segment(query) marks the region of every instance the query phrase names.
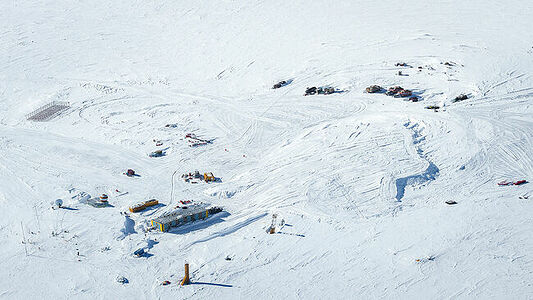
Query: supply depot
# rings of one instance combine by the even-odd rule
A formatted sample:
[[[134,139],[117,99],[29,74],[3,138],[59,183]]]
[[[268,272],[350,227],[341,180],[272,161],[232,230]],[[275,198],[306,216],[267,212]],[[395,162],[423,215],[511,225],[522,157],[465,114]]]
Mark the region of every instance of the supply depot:
[[[199,220],[203,220],[214,214],[221,212],[223,208],[211,206],[205,203],[194,203],[191,201],[181,201],[181,205],[176,206],[173,210],[164,213],[160,216],[150,221],[151,225],[154,229],[166,232],[172,228],[181,226]]]

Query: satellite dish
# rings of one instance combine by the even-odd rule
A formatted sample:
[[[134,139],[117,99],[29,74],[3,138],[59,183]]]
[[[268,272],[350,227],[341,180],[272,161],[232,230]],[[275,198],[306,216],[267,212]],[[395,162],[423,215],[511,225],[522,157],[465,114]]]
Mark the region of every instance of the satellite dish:
[[[63,200],[61,199],[56,199],[55,201],[55,205],[58,207],[62,207],[63,203]]]

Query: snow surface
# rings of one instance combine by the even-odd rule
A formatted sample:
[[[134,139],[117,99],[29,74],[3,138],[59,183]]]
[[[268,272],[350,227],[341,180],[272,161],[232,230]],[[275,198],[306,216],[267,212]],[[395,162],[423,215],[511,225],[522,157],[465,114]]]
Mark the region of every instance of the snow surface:
[[[203,299],[207,298],[278,299],[398,298],[411,299],[533,299],[533,198],[518,199],[533,192],[532,182],[519,186],[497,186],[499,180],[533,180],[533,5],[531,1],[390,1],[300,1],[101,1],[0,1],[0,205],[0,234],[3,261],[0,270],[0,299]],[[180,201],[193,199],[224,207],[225,212],[167,233],[147,232],[148,220]],[[408,87],[423,98],[419,103],[406,102],[380,94],[365,94],[364,87],[373,84]],[[47,123],[26,121],[25,115],[52,101],[69,101],[72,107]],[[222,182],[192,185],[181,181],[180,174],[196,170],[213,172]],[[106,192],[113,207],[96,208],[80,203],[78,195],[84,191],[94,197]],[[153,198],[164,204],[139,214],[122,215],[130,205]],[[339,88],[343,93],[302,97],[306,87],[327,85]],[[186,132],[214,140],[212,144],[195,148],[187,147]],[[179,287],[184,261],[190,262],[192,286]],[[267,234],[274,212],[277,216],[277,234]],[[275,91],[270,87],[281,80],[293,79],[292,83]],[[164,148],[167,156],[150,159],[149,152]],[[451,100],[463,92],[472,98],[455,104]],[[50,209],[57,198],[64,199],[65,209]],[[141,176],[130,178],[121,174],[130,167]],[[132,254],[141,247],[149,254],[137,259]],[[429,104],[444,107],[437,112],[423,108]],[[128,279],[125,285],[115,281],[120,275]],[[456,206],[445,205],[446,200],[457,200]],[[403,61],[414,68],[394,66]],[[164,142],[157,148],[153,139]]]

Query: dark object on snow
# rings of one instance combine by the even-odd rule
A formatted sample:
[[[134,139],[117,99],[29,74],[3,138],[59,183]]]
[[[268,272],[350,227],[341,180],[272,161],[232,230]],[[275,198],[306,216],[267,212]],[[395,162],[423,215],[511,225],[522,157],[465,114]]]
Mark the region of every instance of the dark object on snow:
[[[498,183],[499,186],[520,185],[522,185],[528,183],[528,181],[526,180],[519,180],[514,182],[510,182],[510,181],[505,180]]]
[[[528,199],[529,197],[529,195],[523,195],[518,197],[520,198],[518,199]]]
[[[162,150],[158,150],[151,152],[149,155],[149,157],[160,157],[164,156],[164,154]]]
[[[383,88],[381,86],[377,85],[372,85],[366,88],[366,90],[367,93],[378,93],[383,91]]]
[[[164,281],[160,284],[164,286],[171,284],[171,282],[167,280]]]
[[[457,65],[453,62],[445,62],[444,65],[449,66],[454,66]]]
[[[228,256],[224,259],[227,261],[231,261],[232,260],[231,257]]]
[[[332,87],[319,87],[317,91],[318,94],[321,94],[326,95],[335,93],[335,89]]]
[[[288,83],[288,82],[284,80],[282,81],[281,81],[275,84],[272,88],[273,89],[277,89],[287,85]]]
[[[63,202],[63,200],[61,199],[56,199],[55,202],[54,201],[56,207],[58,208],[62,208]],[[53,205],[52,207],[54,209],[55,209]]]
[[[397,74],[399,76],[409,76],[409,74],[403,74],[402,71],[398,71]]]
[[[129,283],[128,279],[123,276],[118,276],[116,279],[117,282],[122,284],[126,284]]]
[[[412,67],[406,63],[402,62],[400,63],[396,63],[395,66],[406,67]]]
[[[202,139],[197,137],[196,134],[192,133],[188,133],[185,137],[189,145],[189,147],[196,147],[205,145],[210,144],[213,142],[213,139],[211,140]]]
[[[135,176],[135,171],[132,169],[128,169],[126,173],[125,174],[129,177]]]
[[[431,109],[436,110],[440,109],[440,107],[435,105],[432,105],[424,107],[427,109]]]
[[[436,260],[435,259],[435,256],[427,256],[429,257],[419,258],[415,259],[415,262],[420,263],[426,263],[432,261]]]
[[[335,88],[331,87],[307,87],[304,96],[311,95],[320,94],[325,95],[332,94],[336,92]]]
[[[398,92],[395,96],[396,97],[408,97],[412,96],[412,91],[403,89],[402,90]]]
[[[416,102],[420,101],[419,100],[417,96],[413,96],[409,98],[409,101]]]
[[[465,94],[460,94],[460,95],[456,97],[451,101],[454,103],[466,100],[470,97],[469,96]]]
[[[307,87],[305,92],[304,96],[311,95],[313,95],[317,93],[317,87]]]
[[[391,87],[387,90],[386,95],[391,96],[393,96],[404,90],[402,87],[398,86],[393,86],[395,87]]]
[[[445,202],[445,203],[449,205],[453,205],[457,204],[457,202],[453,200],[449,200]]]
[[[133,254],[137,257],[140,257],[144,255],[145,253],[144,249],[142,248],[137,249]]]

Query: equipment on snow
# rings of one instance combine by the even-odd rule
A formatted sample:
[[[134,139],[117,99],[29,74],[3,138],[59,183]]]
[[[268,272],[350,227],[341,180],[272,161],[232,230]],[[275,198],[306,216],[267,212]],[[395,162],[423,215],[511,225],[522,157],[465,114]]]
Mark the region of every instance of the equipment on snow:
[[[118,276],[116,279],[117,282],[122,284],[126,284],[129,283],[128,279],[123,276]]]
[[[108,202],[108,195],[106,194],[102,194],[100,197],[100,201],[103,202]]]
[[[55,205],[59,208],[61,208],[63,204],[63,200],[61,199],[56,199],[55,201]]]
[[[317,93],[317,87],[307,87],[305,92],[304,96],[313,95]]]
[[[144,256],[145,252],[143,248],[140,248],[136,250],[133,254],[137,257],[139,257]]]
[[[400,91],[405,90],[402,87],[398,86],[393,86],[395,87],[391,87],[387,90],[386,95],[390,96],[394,96],[400,92]]]
[[[469,98],[469,96],[465,94],[460,94],[459,96],[455,97],[452,101],[452,103],[454,103],[458,102],[463,101]]]
[[[513,182],[506,180],[502,181],[497,184],[500,186],[519,185],[522,185],[528,183],[527,180],[520,180]]]
[[[284,80],[282,81],[281,81],[275,84],[274,85],[272,88],[273,89],[277,89],[287,85],[288,83],[288,82]]]
[[[335,88],[331,87],[307,87],[304,96],[319,94],[325,95],[332,94],[336,92]]]
[[[212,172],[206,172],[208,173],[204,173],[204,180],[207,182],[215,182],[216,180],[216,179]]]
[[[164,156],[164,154],[163,150],[158,150],[151,152],[149,155],[149,157],[155,158],[156,157],[160,157]]]
[[[377,85],[372,85],[366,88],[366,90],[367,93],[378,93],[383,91],[383,88],[381,86]]]
[[[398,97],[408,97],[412,96],[412,91],[403,89],[402,90],[398,92],[395,96]]]
[[[400,63],[396,63],[395,66],[407,67],[411,67],[412,69],[412,66],[408,65],[409,64],[402,62],[398,62]]]
[[[326,95],[335,93],[335,88],[331,87],[319,87],[317,91],[318,94],[321,94]]]
[[[272,217],[271,225],[270,226],[267,231],[267,233],[272,234],[276,233],[275,232],[276,222],[277,218],[277,214],[273,214]]]
[[[138,203],[130,207],[129,206],[129,211],[133,213],[142,211],[143,210],[149,207],[159,204],[157,199],[151,199],[140,203]]]
[[[190,147],[195,147],[205,145],[212,143],[213,140],[208,140],[199,138],[193,133],[190,133],[186,134],[185,138],[188,142]]]

